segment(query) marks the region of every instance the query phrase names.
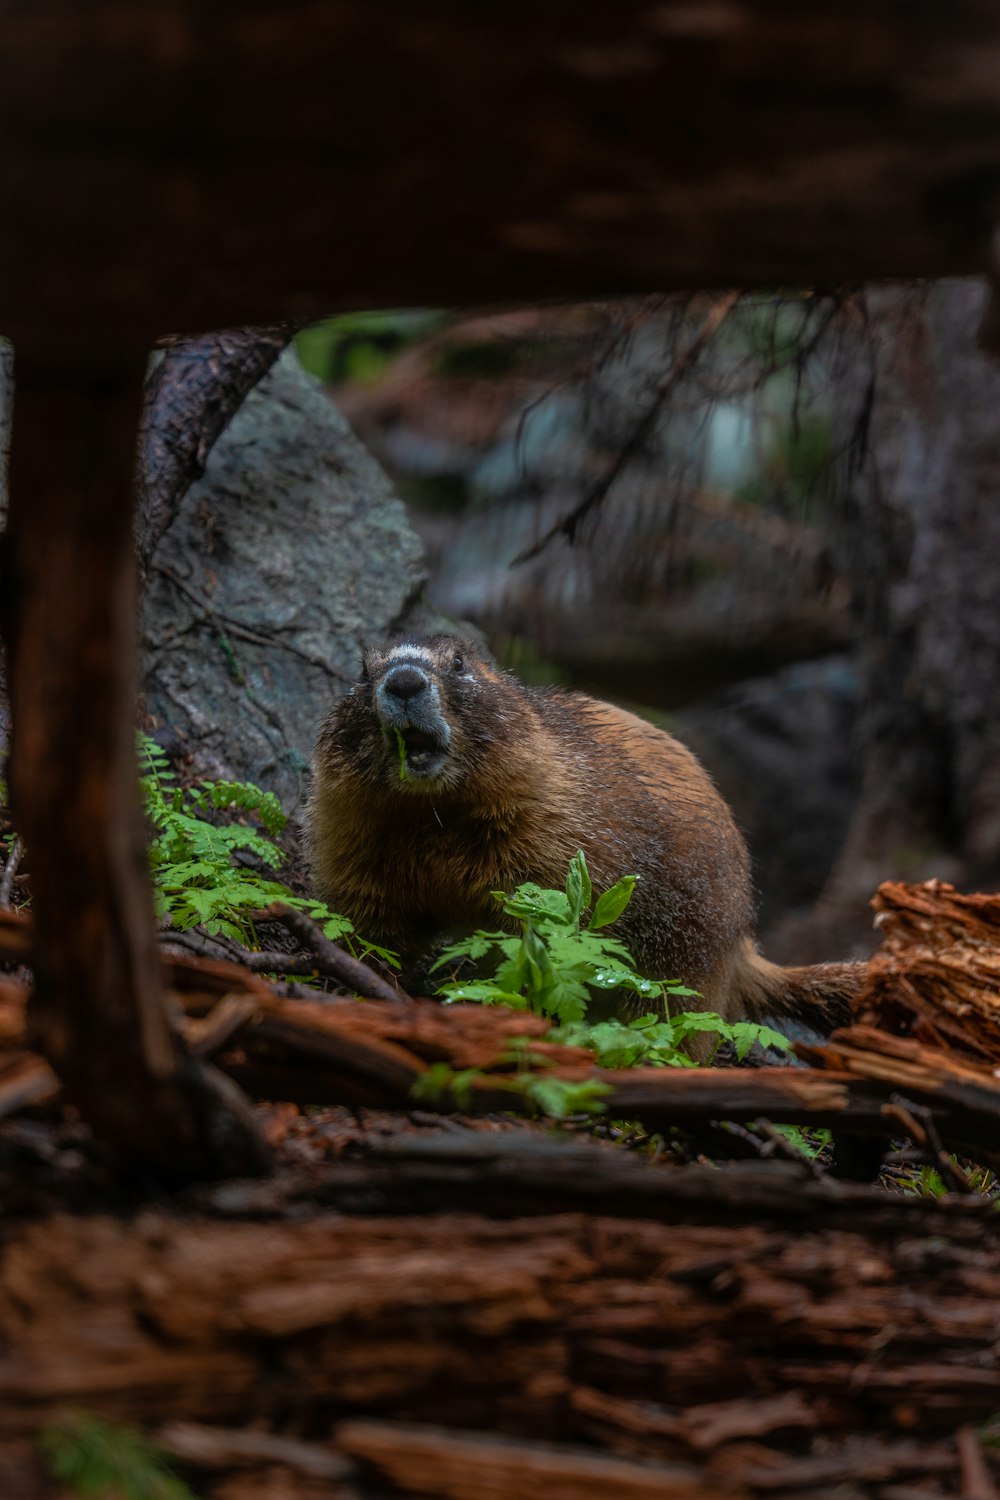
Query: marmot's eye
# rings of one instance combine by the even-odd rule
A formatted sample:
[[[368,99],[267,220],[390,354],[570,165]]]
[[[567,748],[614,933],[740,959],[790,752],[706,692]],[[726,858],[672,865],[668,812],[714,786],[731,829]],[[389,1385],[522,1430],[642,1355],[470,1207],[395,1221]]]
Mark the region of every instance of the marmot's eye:
[[[453,658],[452,665],[453,670],[460,673],[464,667],[464,662],[463,657],[459,654],[457,652]]]

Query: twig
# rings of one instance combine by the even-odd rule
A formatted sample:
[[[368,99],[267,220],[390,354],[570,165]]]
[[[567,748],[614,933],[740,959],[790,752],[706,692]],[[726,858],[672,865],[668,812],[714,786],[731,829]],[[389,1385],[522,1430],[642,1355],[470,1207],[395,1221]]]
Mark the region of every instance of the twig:
[[[12,889],[24,851],[23,840],[17,835],[13,843],[0,880],[0,909],[10,909],[12,905]]]
[[[766,1139],[769,1149],[762,1153],[765,1157],[776,1155],[799,1166],[805,1166],[814,1178],[823,1178],[825,1174],[815,1159],[802,1152],[766,1118],[758,1118],[754,1123],[754,1128]]]
[[[252,974],[317,977],[322,975],[339,979],[339,975],[329,975],[321,959],[314,956],[273,951],[252,952],[226,938],[198,934],[191,930],[179,930],[167,927],[161,934],[164,953],[181,950],[206,959],[231,963]],[[334,998],[327,991],[278,979],[269,981],[274,993],[283,998],[306,1000],[321,1003]],[[402,993],[393,991],[393,1000],[408,998]]]
[[[718,331],[740,298],[740,291],[731,291],[724,294],[711,308],[691,341],[676,359],[669,372],[657,387],[653,400],[603,475],[594,483],[581,501],[552,525],[541,538],[516,556],[511,565],[521,564],[537,557],[553,539],[562,534],[572,543],[582,520],[602,502],[630,460],[634,457],[657,421],[666,401],[700,356],[704,349]]]
[[[205,934],[199,934],[190,929],[179,929],[171,925],[168,920],[161,930],[161,942],[187,950],[198,956],[216,960],[222,958],[228,961],[242,963],[246,954],[235,944],[231,944],[225,939]]]
[[[405,992],[390,985],[365,964],[351,956],[325,936],[319,926],[306,915],[279,901],[254,914],[254,920],[277,920],[315,955],[315,968],[354,991],[369,998],[386,1000],[395,1002],[411,998]]]
[[[945,1182],[960,1193],[967,1194],[975,1191],[966,1175],[945,1149],[936,1125],[932,1109],[893,1096],[883,1108],[883,1115],[887,1118],[894,1118],[918,1148],[918,1158],[925,1163],[932,1162],[938,1169]]]
[[[997,1500],[1000,1494],[986,1464],[976,1429],[971,1426],[959,1428],[957,1442],[961,1472],[961,1500]]]
[[[165,577],[200,611],[199,623],[209,624],[218,634],[228,634],[252,644],[265,648],[277,648],[295,655],[309,664],[321,670],[329,677],[339,682],[349,684],[354,680],[348,675],[337,670],[324,658],[280,638],[276,635],[257,631],[227,614],[216,609],[209,601],[194,590],[169,566],[155,562],[152,569]]]
[[[256,998],[248,994],[232,993],[227,995],[203,1018],[186,1020],[184,1030],[192,1055],[200,1059],[206,1059],[213,1056],[229,1044],[236,1035],[259,1012]]]
[[[523,407],[519,414],[514,439],[514,449],[519,479],[523,481],[525,477],[524,442],[527,424],[533,414],[558,391],[568,385],[579,385],[591,378],[599,367],[609,365],[618,352],[633,336],[637,328],[661,310],[668,299],[661,293],[643,299],[637,309],[626,320],[624,326],[611,341],[589,359],[573,368],[565,375],[551,383]]]
[[[363,984],[366,997],[397,1000],[409,998],[402,990],[386,985],[378,992],[368,987],[382,982],[367,965],[347,954],[326,939],[320,928],[307,917],[302,917],[309,930],[297,930],[270,907],[266,912],[255,912],[255,919],[263,916],[280,921],[306,946],[318,951],[306,954],[290,954],[278,950],[250,951],[226,938],[196,934],[190,930],[166,929],[163,934],[165,942],[185,948],[196,955],[212,959],[222,957],[255,974],[273,974],[332,978],[355,991]],[[321,1001],[324,993],[293,985],[283,992]],[[345,961],[358,965],[360,972],[346,978]],[[328,946],[336,956],[331,958],[319,944]]]
[[[203,1469],[224,1469],[234,1467],[255,1467],[263,1463],[275,1463],[322,1480],[341,1481],[351,1472],[351,1465],[343,1456],[315,1443],[301,1441],[270,1433],[176,1421],[160,1428],[156,1435],[158,1444],[184,1462]]]

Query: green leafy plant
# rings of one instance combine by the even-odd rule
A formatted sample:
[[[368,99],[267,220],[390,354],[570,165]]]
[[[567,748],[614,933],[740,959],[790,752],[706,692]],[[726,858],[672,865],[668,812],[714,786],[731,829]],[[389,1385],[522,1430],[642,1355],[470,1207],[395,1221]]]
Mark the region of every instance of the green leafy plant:
[[[139,735],[140,780],[147,816],[154,830],[149,855],[158,913],[183,930],[200,924],[209,934],[221,934],[248,946],[257,946],[251,913],[277,900],[308,914],[331,940],[344,943],[357,957],[375,956],[397,966],[395,955],[358,937],[351,922],[316,900],[296,896],[287,886],[267,873],[283,864],[285,855],[273,841],[288,822],[276,797],[250,783],[222,780],[204,781],[193,787],[180,787],[162,748],[147,735]],[[250,825],[251,819],[261,826],[262,832]],[[230,814],[230,821],[221,821],[221,814]]]
[[[495,1089],[504,1090],[530,1100],[540,1112],[554,1119],[564,1119],[571,1115],[599,1113],[604,1109],[603,1098],[611,1091],[609,1085],[594,1079],[567,1080],[542,1072],[527,1071],[528,1056],[526,1050],[520,1059],[526,1065],[513,1075],[487,1073],[477,1068],[454,1070],[446,1063],[433,1063],[414,1083],[411,1092],[415,1099],[437,1103],[449,1094],[460,1109],[468,1109],[472,1103],[474,1083],[482,1081]]]
[[[106,1422],[91,1416],[71,1416],[43,1430],[38,1441],[51,1476],[87,1500],[195,1500],[193,1493],[185,1483],[171,1471],[166,1456],[135,1429]]]
[[[791,1124],[774,1124],[771,1129],[784,1137],[798,1152],[809,1160],[816,1160],[830,1147],[832,1140],[831,1132],[827,1129],[819,1127],[802,1127]]]
[[[749,1022],[727,1022],[713,1012],[694,1010],[671,1011],[671,1002],[697,996],[679,981],[655,981],[638,974],[626,945],[605,930],[622,915],[632,896],[638,877],[628,875],[598,897],[587,920],[593,893],[584,853],[579,850],[571,861],[564,891],[545,889],[528,882],[511,894],[494,892],[505,914],[519,921],[520,933],[479,931],[443,951],[434,967],[466,959],[481,964],[494,954],[497,966],[492,978],[448,981],[437,990],[447,1001],[507,1005],[546,1016],[557,1023],[552,1038],[570,1045],[591,1047],[602,1066],[617,1068],[641,1065],[694,1066],[683,1045],[693,1035],[702,1031],[716,1035],[715,1051],[724,1041],[731,1043],[741,1061],[755,1042],[787,1050],[789,1042],[772,1028]],[[586,1015],[596,992],[623,991],[662,1007],[627,1021],[612,1019],[590,1022]]]

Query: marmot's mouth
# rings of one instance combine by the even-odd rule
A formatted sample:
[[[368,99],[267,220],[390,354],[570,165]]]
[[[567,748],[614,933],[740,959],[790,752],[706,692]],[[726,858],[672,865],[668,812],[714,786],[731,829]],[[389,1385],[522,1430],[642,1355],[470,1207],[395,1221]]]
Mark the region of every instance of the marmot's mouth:
[[[413,727],[396,731],[401,777],[410,776],[418,778],[433,777],[439,772],[447,759],[448,747],[444,739],[427,730]]]

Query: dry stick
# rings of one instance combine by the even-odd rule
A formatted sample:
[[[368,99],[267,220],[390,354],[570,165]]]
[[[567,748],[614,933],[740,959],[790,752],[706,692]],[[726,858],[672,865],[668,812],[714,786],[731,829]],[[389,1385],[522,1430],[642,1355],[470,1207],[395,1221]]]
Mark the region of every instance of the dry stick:
[[[13,906],[11,898],[13,886],[24,851],[24,844],[20,837],[16,835],[0,881],[0,909],[9,909]]]
[[[247,994],[232,993],[227,995],[202,1019],[188,1020],[184,1029],[187,1041],[193,1056],[203,1059],[211,1057],[230,1043],[234,1038],[259,1012],[256,998]]]
[[[894,1097],[886,1107],[886,1113],[892,1112],[899,1120],[905,1131],[916,1144],[924,1147],[923,1156],[927,1159],[933,1159],[944,1181],[956,1191],[967,1194],[974,1191],[966,1175],[945,1150],[935,1123],[932,1111],[926,1107]]]
[[[711,308],[688,346],[683,350],[656,389],[654,399],[606,471],[579,503],[555,522],[540,539],[517,555],[513,561],[514,565],[533,560],[557,536],[564,535],[572,542],[582,519],[604,500],[611,488],[652,430],[666,401],[689,371],[734,308],[741,295],[740,291],[731,291],[724,294]]]
[[[316,958],[310,955],[295,955],[275,950],[250,951],[233,942],[215,937],[202,937],[189,930],[166,928],[162,934],[163,941],[189,951],[199,956],[231,962],[254,973],[317,976],[324,972]],[[303,989],[302,993],[313,999],[322,1000],[323,992]]]
[[[966,1426],[960,1429],[957,1435],[957,1442],[961,1471],[961,1500],[998,1500],[1000,1494],[986,1463],[978,1435],[974,1427]]]
[[[187,1464],[203,1469],[251,1468],[264,1463],[278,1464],[316,1478],[331,1481],[343,1481],[351,1472],[352,1466],[343,1456],[317,1443],[305,1442],[271,1433],[207,1425],[186,1421],[172,1421],[159,1429],[155,1436],[158,1445]]]
[[[319,926],[306,915],[281,902],[277,902],[254,914],[254,920],[277,920],[316,956],[315,968],[365,997],[395,1002],[411,999],[405,992],[390,985],[365,964],[351,956],[325,936]]]

